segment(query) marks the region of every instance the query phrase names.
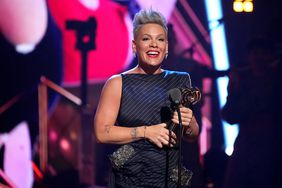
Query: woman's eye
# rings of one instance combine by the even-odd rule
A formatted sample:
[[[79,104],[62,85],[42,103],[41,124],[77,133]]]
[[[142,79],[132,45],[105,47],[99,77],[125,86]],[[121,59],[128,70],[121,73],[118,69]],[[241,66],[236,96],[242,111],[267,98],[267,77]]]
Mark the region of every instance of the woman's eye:
[[[145,37],[147,38],[144,38],[141,40],[145,41],[149,40],[149,38]]]
[[[159,41],[165,41],[165,39],[164,38],[160,38]]]

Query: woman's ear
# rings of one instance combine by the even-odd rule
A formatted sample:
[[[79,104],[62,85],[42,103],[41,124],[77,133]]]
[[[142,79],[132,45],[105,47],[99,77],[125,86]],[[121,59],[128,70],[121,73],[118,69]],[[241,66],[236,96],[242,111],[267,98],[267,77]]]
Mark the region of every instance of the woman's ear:
[[[134,40],[132,40],[132,52],[135,53],[136,53],[136,41]]]

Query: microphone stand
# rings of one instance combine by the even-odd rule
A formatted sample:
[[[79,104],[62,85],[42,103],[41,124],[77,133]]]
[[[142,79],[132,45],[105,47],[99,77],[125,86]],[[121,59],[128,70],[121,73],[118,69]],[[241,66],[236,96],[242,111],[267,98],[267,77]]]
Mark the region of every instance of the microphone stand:
[[[182,120],[180,111],[180,107],[182,99],[182,94],[180,89],[175,88],[168,91],[170,100],[172,103],[177,112],[178,116],[179,123],[178,130],[178,139],[177,137],[179,151],[178,154],[178,180],[177,187],[180,188],[181,186],[181,169],[182,165],[181,161],[182,153],[182,142],[181,144],[182,136]]]
[[[178,132],[178,140],[177,138],[179,151],[178,156],[178,180],[177,187],[180,188],[181,188],[181,182],[182,158],[182,133],[183,128],[181,115],[179,106],[182,104],[184,106],[190,106],[197,103],[201,98],[201,94],[198,88],[182,88],[178,89],[173,89],[169,91],[169,95],[170,99],[174,105],[175,108],[177,112],[179,121]]]
[[[178,116],[179,122],[178,137],[179,150],[178,157],[178,182],[177,187],[180,188],[181,188],[181,173],[182,165],[181,161],[182,162],[181,158],[182,156],[182,141],[181,143],[182,139],[182,121],[179,105],[178,106],[177,104],[176,109]]]
[[[79,180],[81,185],[93,185],[94,174],[93,165],[93,146],[91,128],[91,121],[92,123],[91,114],[91,110],[88,104],[88,82],[87,78],[88,62],[88,52],[96,49],[95,38],[96,38],[97,22],[94,17],[89,17],[87,21],[71,20],[66,21],[66,29],[70,30],[74,30],[76,33],[76,43],[75,48],[80,51],[81,57],[81,83],[80,87],[81,103],[81,129],[80,142],[79,147],[80,145],[79,160]]]

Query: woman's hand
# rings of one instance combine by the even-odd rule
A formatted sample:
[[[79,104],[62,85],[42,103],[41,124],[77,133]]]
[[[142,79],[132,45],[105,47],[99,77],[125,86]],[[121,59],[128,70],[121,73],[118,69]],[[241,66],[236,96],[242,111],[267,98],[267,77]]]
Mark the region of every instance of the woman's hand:
[[[158,146],[160,148],[161,148],[166,145],[172,147],[176,142],[176,136],[173,132],[168,130],[165,123],[163,123],[159,124],[150,126],[146,126],[145,130],[145,134],[144,135],[146,139],[147,139]],[[169,145],[169,137],[170,133],[168,132],[171,132],[171,141]]]
[[[190,109],[186,107],[181,106],[180,109],[182,124],[184,127],[184,131],[185,136],[193,141],[198,135],[199,133],[199,127],[197,122],[194,116],[193,115],[193,111]],[[179,123],[178,115],[177,111],[174,111],[172,115],[172,122],[178,125]]]
[[[192,121],[193,115],[193,114],[192,110],[186,107],[180,107],[180,109],[182,124],[184,126],[189,126],[191,121]],[[174,111],[171,121],[172,119],[173,123],[178,124],[179,124],[178,114],[177,111]]]

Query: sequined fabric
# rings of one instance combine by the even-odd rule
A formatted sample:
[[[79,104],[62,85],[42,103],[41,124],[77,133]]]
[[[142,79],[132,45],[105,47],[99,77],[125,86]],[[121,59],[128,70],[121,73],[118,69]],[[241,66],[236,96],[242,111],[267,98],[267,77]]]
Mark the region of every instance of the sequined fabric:
[[[181,172],[181,187],[186,187],[191,185],[191,181],[193,173],[193,172],[189,170],[184,167],[182,167]],[[176,168],[172,169],[172,174],[171,172],[170,178],[172,181],[177,183],[178,181],[178,167],[174,167]]]
[[[128,159],[135,154],[135,152],[134,148],[130,145],[123,145],[109,157],[112,164],[113,168],[118,169],[120,169],[125,163]]]

